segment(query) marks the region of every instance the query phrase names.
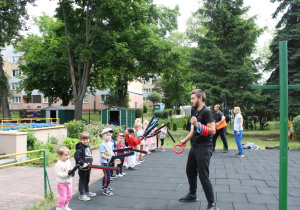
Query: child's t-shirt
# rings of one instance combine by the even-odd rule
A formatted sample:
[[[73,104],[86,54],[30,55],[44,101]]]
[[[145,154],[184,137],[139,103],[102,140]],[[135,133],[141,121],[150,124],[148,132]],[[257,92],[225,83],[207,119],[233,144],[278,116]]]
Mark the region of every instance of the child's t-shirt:
[[[106,159],[104,159],[101,155],[101,153],[105,153],[106,156],[112,157],[113,155],[112,146],[111,142],[107,142],[107,143],[104,141],[103,141],[100,146],[100,163],[106,163],[110,162]]]
[[[125,147],[125,143],[123,141],[121,142],[117,142],[116,144],[118,149],[124,148]],[[124,151],[122,152],[117,152],[117,155],[120,155],[126,153]]]

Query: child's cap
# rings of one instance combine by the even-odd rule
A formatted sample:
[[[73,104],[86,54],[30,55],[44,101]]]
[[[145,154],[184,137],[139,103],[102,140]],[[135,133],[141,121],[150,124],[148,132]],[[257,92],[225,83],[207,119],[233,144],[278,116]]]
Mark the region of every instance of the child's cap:
[[[117,136],[126,136],[122,133],[118,133]]]
[[[113,130],[110,128],[107,128],[103,129],[100,135],[110,132],[111,133],[113,133]]]

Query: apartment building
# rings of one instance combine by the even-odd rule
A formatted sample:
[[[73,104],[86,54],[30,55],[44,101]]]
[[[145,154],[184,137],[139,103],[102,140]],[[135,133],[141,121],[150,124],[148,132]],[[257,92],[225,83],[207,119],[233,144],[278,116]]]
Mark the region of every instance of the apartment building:
[[[19,86],[18,82],[20,81],[17,77],[20,73],[18,66],[18,61],[22,54],[14,52],[13,46],[8,46],[1,50],[3,61],[3,68],[7,75],[10,86],[10,91],[11,95],[10,100],[10,109],[13,110],[32,109],[36,109],[40,110],[49,106],[48,99],[47,97],[43,97],[45,96],[37,90],[32,91],[31,97],[27,97],[25,91],[17,92]],[[109,89],[106,90],[97,90],[95,95],[89,94],[87,93],[83,101],[83,112],[93,111],[97,111],[108,107],[104,103],[106,97],[110,91]],[[130,108],[143,108],[143,84],[139,81],[128,83],[128,91],[130,100],[129,105]],[[60,100],[51,106],[60,106],[62,102]],[[71,101],[68,106],[70,107],[74,107]]]
[[[147,80],[143,80],[143,100],[148,103],[150,109],[151,108],[153,107],[153,103],[147,99],[148,95],[152,92],[154,91],[155,87],[155,82],[157,81],[158,77],[154,77]]]

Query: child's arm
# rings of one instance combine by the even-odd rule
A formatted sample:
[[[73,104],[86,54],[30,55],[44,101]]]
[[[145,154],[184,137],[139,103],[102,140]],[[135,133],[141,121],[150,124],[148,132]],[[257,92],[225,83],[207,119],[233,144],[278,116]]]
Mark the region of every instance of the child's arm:
[[[68,169],[69,171],[68,167],[65,167],[65,168],[60,164],[56,164],[55,167],[55,173],[58,178],[63,178],[61,179],[66,178],[68,177]]]
[[[110,161],[111,157],[106,155],[105,156],[105,152],[101,152],[101,156],[103,159],[107,159],[108,163]]]
[[[76,151],[74,155],[74,160],[75,158],[76,163],[80,164],[82,167],[85,163],[85,162],[83,158],[82,149],[81,151],[80,149]]]

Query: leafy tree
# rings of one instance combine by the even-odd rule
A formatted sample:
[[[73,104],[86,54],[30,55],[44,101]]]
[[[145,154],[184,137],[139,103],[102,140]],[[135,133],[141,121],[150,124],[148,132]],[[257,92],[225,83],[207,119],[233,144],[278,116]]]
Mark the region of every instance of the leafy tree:
[[[270,49],[272,54],[265,70],[267,71],[274,70],[267,81],[267,85],[279,85],[279,41],[288,41],[288,81],[289,85],[300,85],[300,45],[299,41],[300,37],[299,19],[300,13],[300,1],[282,0],[271,0],[271,2],[280,2],[280,4],[276,10],[273,14],[273,18],[277,17],[279,13],[284,12],[280,20],[276,26],[276,33],[270,45]],[[300,107],[299,97],[300,91],[298,90],[288,90],[289,106],[289,117],[294,117],[298,115]],[[268,100],[268,104],[272,109],[278,113],[279,99],[279,90],[266,90],[263,92],[270,95]]]
[[[153,92],[149,94],[147,98],[149,99],[147,100],[150,100],[153,104],[153,105],[162,101],[160,100],[162,99],[160,94],[156,92]]]
[[[68,65],[68,60],[65,51],[65,40],[61,32],[57,30],[62,27],[63,23],[59,20],[57,20],[44,14],[45,15],[34,19],[39,28],[42,35],[40,36],[32,34],[28,35],[28,37],[23,39],[15,48],[19,51],[24,53],[23,56],[24,63],[21,63],[19,66],[22,73],[21,77],[20,88],[25,90],[29,94],[35,89],[39,89],[39,92],[43,93],[45,97],[48,97],[50,104],[56,102],[60,99],[62,100],[62,105],[67,106],[72,98],[72,91],[71,82]]]
[[[125,1],[114,0],[110,1],[100,1],[96,0],[84,1],[60,0],[57,12],[56,17],[64,22],[65,37],[75,108],[75,118],[80,120],[82,111],[82,101],[92,78],[99,81],[104,81],[107,83],[114,83],[121,104],[125,105],[128,82],[147,75],[148,72],[157,72],[163,68],[164,54],[168,50],[168,46],[166,42],[159,38],[166,35],[167,32],[176,28],[176,16],[178,9],[174,12],[166,8],[158,8],[149,0]],[[166,13],[172,14],[167,17]]]
[[[16,40],[20,37],[20,30],[26,30],[25,21],[29,18],[26,9],[26,4],[33,4],[35,0],[11,0],[9,1],[0,1],[0,48],[12,43],[13,39]],[[0,92],[1,102],[3,114],[3,118],[11,118],[11,116],[8,101],[8,90],[9,88],[8,81],[3,69],[3,61],[0,49]]]
[[[180,106],[189,102],[190,92],[187,88],[189,83],[186,79],[187,75],[189,74],[189,70],[187,64],[187,60],[186,58],[189,52],[189,46],[182,43],[188,44],[185,37],[183,33],[173,33],[167,38],[172,44],[172,49],[168,56],[167,60],[168,64],[164,70],[164,72],[161,78],[155,85],[155,89],[163,95],[163,102],[167,108],[172,108],[172,110],[174,105],[175,107],[174,113],[177,113],[177,110]]]
[[[115,90],[111,90],[107,96],[106,97],[105,102],[104,100],[104,105],[109,106],[123,106],[123,104],[121,104],[119,99],[118,94]],[[125,104],[124,108],[125,107],[129,108],[129,95],[127,95]]]
[[[251,90],[251,85],[259,79],[260,75],[251,56],[254,49],[257,38],[262,32],[255,23],[255,17],[245,18],[245,15],[249,8],[243,7],[243,0],[204,0],[204,7],[199,9],[197,13],[203,17],[199,21],[205,29],[201,34],[193,39],[197,38],[198,47],[194,48],[190,61],[191,67],[191,75],[190,79],[195,86],[204,90],[208,96],[206,104],[212,105],[220,103],[220,94],[226,94],[229,108],[234,105],[252,103],[248,105],[250,107],[258,97],[258,92]]]

